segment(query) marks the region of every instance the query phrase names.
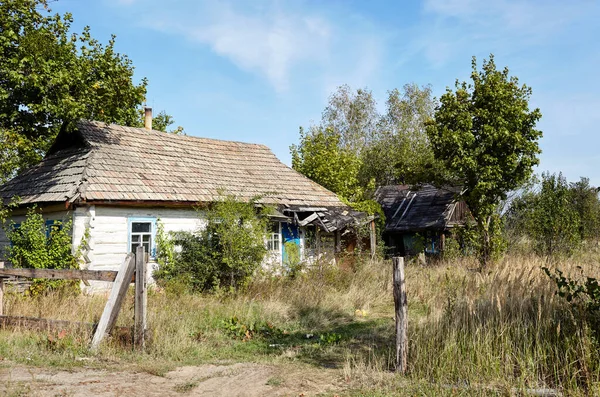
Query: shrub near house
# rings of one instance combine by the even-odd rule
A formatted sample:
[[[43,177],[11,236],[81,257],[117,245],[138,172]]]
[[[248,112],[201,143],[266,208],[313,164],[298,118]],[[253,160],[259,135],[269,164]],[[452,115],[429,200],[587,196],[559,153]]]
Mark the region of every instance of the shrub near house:
[[[236,289],[244,286],[263,261],[268,249],[265,246],[267,222],[265,215],[268,209],[257,212],[254,201],[240,202],[233,196],[224,196],[221,200],[216,202],[209,211],[204,212],[208,224],[199,232],[177,232],[166,235],[163,227],[159,225],[157,262],[159,266],[153,277],[161,284],[172,282],[182,283],[185,287],[195,291],[203,291],[218,288]],[[179,250],[175,251],[173,246],[178,246]]]
[[[7,257],[14,267],[48,269],[65,269],[78,268],[78,261],[72,252],[71,235],[71,222],[51,221],[45,221],[41,213],[35,207],[28,210],[25,220],[19,224],[10,224],[5,227],[10,244],[7,248]],[[62,280],[35,280],[29,289],[30,294],[35,294],[50,289],[63,288],[67,285],[76,289],[78,282]]]

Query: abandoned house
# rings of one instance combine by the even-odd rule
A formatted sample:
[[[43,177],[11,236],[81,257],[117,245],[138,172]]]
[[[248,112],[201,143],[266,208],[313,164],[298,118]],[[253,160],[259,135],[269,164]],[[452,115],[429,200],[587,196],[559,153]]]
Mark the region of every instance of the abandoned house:
[[[438,255],[444,248],[445,238],[453,228],[463,225],[469,213],[465,203],[456,199],[459,190],[455,188],[438,188],[432,185],[427,184],[419,187],[414,187],[407,185],[392,185],[379,187],[375,194],[377,202],[381,205],[386,217],[383,239],[390,255],[417,255],[423,253],[427,255]]]
[[[278,160],[268,147],[261,145],[170,134],[153,130],[147,116],[146,128],[135,128],[90,121],[81,121],[74,132],[60,134],[42,161],[19,175],[0,188],[0,195],[5,202],[16,196],[20,198],[20,211],[14,212],[13,222],[18,223],[24,219],[25,207],[35,205],[41,208],[46,222],[72,220],[72,243],[75,251],[87,232],[87,240],[83,268],[102,270],[116,270],[129,252],[142,244],[149,254],[151,264],[156,254],[157,221],[161,223],[166,231],[196,231],[206,223],[197,205],[206,207],[226,193],[244,201],[260,196],[259,205],[273,205],[277,210],[272,219],[266,244],[270,252],[266,262],[280,265],[286,258],[286,241],[299,245],[300,258],[307,261],[341,249],[342,235],[347,234],[360,222],[368,221],[364,214],[352,210],[341,202],[335,194],[293,170]],[[1,231],[0,246],[10,244]]]

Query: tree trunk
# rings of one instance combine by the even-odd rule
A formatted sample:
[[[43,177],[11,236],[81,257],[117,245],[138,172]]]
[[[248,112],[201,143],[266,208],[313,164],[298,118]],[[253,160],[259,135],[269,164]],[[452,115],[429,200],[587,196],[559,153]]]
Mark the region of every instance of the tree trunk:
[[[489,229],[491,220],[491,217],[487,217],[486,219],[479,223],[479,227],[482,241],[481,240],[480,255],[480,271],[484,269],[490,263],[491,257],[491,241]]]

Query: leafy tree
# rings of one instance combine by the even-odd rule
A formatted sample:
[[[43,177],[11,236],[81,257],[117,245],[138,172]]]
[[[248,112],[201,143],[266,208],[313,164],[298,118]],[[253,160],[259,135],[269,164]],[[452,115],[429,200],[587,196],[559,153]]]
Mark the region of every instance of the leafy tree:
[[[579,215],[573,205],[573,195],[565,178],[562,173],[556,174],[542,173],[541,189],[535,200],[531,213],[530,232],[534,240],[536,251],[541,254],[550,256],[560,253],[569,254],[578,246],[581,240],[579,229],[580,222]]]
[[[371,90],[359,89],[354,92],[346,85],[340,87],[331,95],[320,124],[306,130],[300,127],[300,143],[290,147],[294,169],[339,195],[341,199],[357,210],[380,215],[380,222],[384,223],[384,216],[379,205],[371,198],[376,186],[400,181],[421,182],[428,180],[424,177],[435,161],[425,133],[424,121],[431,115],[434,103],[430,87],[419,87],[413,83],[404,86],[402,91],[396,89],[389,92],[385,115],[378,113]]]
[[[292,167],[297,171],[349,201],[359,201],[363,199],[365,189],[359,184],[358,175],[362,162],[359,156],[351,150],[344,148],[341,134],[331,128],[313,127],[309,133],[305,133],[304,129],[300,127],[300,145],[291,145],[292,161]]]
[[[483,266],[490,261],[493,245],[490,227],[498,206],[507,196],[508,192],[516,189],[530,177],[534,165],[539,164],[537,156],[540,152],[538,141],[542,133],[534,128],[541,115],[539,109],[530,111],[528,103],[532,90],[524,85],[520,86],[517,78],[509,75],[508,68],[498,71],[491,54],[490,60],[484,60],[482,70],[478,72],[476,58],[472,62],[471,84],[456,82],[455,91],[448,88],[436,109],[434,118],[427,123],[427,132],[436,158],[443,162],[444,166],[455,175],[464,189],[461,197],[467,204],[481,234],[480,261]]]
[[[544,173],[538,186],[529,187],[513,200],[505,216],[508,232],[518,238],[525,235],[530,237],[536,251],[542,255],[570,254],[582,241],[597,240],[600,226],[600,202],[597,189],[589,184],[589,179],[583,178],[575,183],[568,183],[561,173],[557,175]]]
[[[570,184],[570,189],[572,197],[572,202],[573,208],[578,214],[580,221],[579,232],[581,240],[596,240],[600,239],[600,200],[598,196],[598,189],[590,185],[589,178],[582,177],[580,181]]]
[[[435,104],[430,86],[419,87],[415,84],[406,84],[401,91],[397,89],[389,91],[385,113],[380,115],[376,130],[370,143],[362,153],[363,163],[360,174],[360,178],[363,183],[374,180],[377,186],[398,183],[417,183],[426,182],[434,179],[432,175],[435,161],[425,129],[425,123],[433,114]]]
[[[75,121],[83,118],[129,125],[138,125],[138,110],[144,99],[147,81],[143,79],[138,85],[133,82],[133,67],[131,61],[125,56],[115,52],[115,36],[111,37],[107,45],[103,45],[91,36],[89,27],[84,28],[81,34],[71,33],[72,16],[68,13],[62,16],[50,12],[47,0],[7,0],[0,3],[0,165],[0,177],[3,181],[12,177],[20,169],[38,161],[53,141],[59,131],[73,129]]]
[[[358,89],[355,94],[348,85],[342,85],[330,96],[328,105],[323,112],[321,126],[325,129],[329,129],[339,136],[339,145],[341,149],[351,152],[357,156],[360,156],[361,152],[371,141],[375,133],[379,119],[379,115],[376,109],[376,102],[373,97],[372,92],[367,89]]]

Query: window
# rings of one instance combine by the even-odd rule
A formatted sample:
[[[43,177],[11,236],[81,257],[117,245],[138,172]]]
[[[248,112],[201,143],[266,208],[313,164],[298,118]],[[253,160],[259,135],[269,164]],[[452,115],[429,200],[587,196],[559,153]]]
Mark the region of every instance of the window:
[[[270,251],[280,252],[280,226],[279,222],[274,222],[270,224],[270,229],[268,234],[267,249]]]
[[[140,218],[129,219],[129,252],[135,252],[138,246],[143,246],[145,252],[151,256],[155,256],[154,238],[155,228],[155,219],[149,218],[146,219]]]
[[[53,233],[54,233],[61,230],[62,228],[62,222],[60,221],[50,220],[46,220],[45,223],[45,228],[46,236],[49,240],[52,237]]]

